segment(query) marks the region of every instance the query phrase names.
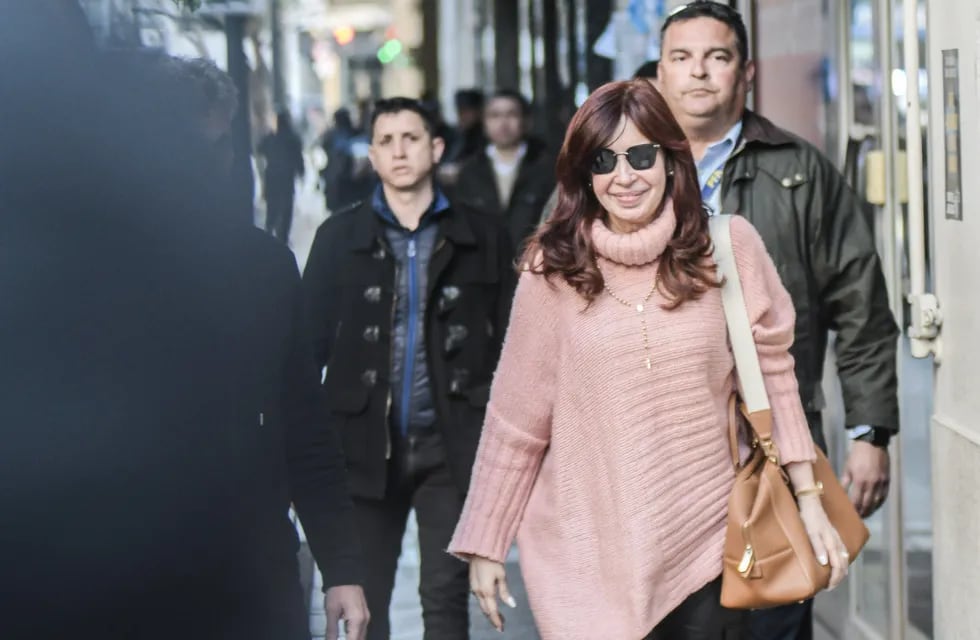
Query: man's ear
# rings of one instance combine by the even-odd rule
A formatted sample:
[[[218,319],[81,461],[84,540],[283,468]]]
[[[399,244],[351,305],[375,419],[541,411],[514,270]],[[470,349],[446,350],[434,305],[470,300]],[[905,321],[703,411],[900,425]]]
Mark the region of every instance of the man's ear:
[[[744,65],[744,80],[746,83],[746,88],[747,92],[752,91],[756,69],[754,61],[750,60]]]
[[[434,163],[438,164],[445,150],[445,142],[443,138],[439,136],[434,136],[431,143]]]

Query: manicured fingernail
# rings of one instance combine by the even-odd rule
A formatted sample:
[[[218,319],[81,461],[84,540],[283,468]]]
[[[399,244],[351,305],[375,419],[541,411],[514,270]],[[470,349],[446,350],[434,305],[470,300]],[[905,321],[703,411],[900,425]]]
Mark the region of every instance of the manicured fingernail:
[[[826,565],[828,564],[828,560],[827,556],[822,554],[823,555],[818,556],[818,562],[822,565]]]
[[[516,608],[517,604],[513,597],[512,596],[508,596],[508,597],[505,601],[505,602],[508,606],[512,608]]]

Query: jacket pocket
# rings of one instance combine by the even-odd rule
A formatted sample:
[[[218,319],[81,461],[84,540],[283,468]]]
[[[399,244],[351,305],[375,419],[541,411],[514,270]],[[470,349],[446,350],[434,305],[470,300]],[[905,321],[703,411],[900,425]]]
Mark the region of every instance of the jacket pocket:
[[[365,386],[352,385],[347,387],[327,390],[327,406],[331,412],[343,415],[354,416],[359,415],[365,411],[368,405],[370,398],[371,389]]]
[[[327,396],[327,404],[330,414],[330,419],[339,434],[343,451],[349,468],[361,466],[367,458],[367,432],[366,411],[369,404],[371,389],[355,385],[350,385],[328,391]]]
[[[472,388],[465,393],[466,399],[471,407],[482,409],[486,407],[489,401],[490,391],[490,385],[486,384]]]

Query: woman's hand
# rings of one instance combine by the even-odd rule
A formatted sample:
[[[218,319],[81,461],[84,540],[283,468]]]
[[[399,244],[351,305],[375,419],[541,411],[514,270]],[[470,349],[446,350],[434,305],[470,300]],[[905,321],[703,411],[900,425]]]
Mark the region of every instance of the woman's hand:
[[[497,601],[497,595],[505,603],[512,608],[516,607],[516,603],[510,594],[506,584],[506,572],[503,564],[486,558],[475,556],[470,559],[469,577],[471,590],[478,600],[482,611],[497,630],[503,633],[504,625],[504,617],[500,614]]]
[[[830,522],[821,502],[820,492],[800,495],[797,499],[802,520],[808,534],[818,562],[825,566],[829,564],[832,570],[828,589],[833,589],[846,577],[850,560],[849,555],[837,531]],[[793,462],[785,466],[795,492],[803,493],[802,489],[814,487],[815,483],[812,464],[808,462]]]
[[[829,563],[831,567],[831,575],[828,589],[833,589],[846,577],[850,560],[849,555],[838,533],[829,520],[818,495],[811,495],[798,498],[799,507],[802,520],[819,563],[825,566]]]

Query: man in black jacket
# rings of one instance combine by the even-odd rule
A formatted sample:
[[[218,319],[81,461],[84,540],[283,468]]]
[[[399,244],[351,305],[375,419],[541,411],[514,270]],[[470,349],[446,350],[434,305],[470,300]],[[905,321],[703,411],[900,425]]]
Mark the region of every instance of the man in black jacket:
[[[428,113],[417,100],[395,98],[378,102],[372,117],[370,159],[381,181],[371,200],[330,217],[318,230],[304,274],[318,366],[327,368],[324,381],[331,423],[341,429],[361,542],[366,556],[366,594],[374,619],[368,634],[372,640],[389,639],[387,614],[408,513],[414,507],[418,519],[421,554],[421,594],[426,640],[461,640],[468,637],[467,566],[445,553],[464,500],[509,309],[509,295],[515,279],[509,237],[495,218],[453,209],[433,182],[433,170],[444,148]]]
[[[842,478],[858,511],[866,517],[882,505],[888,493],[889,471],[888,442],[899,428],[896,371],[897,329],[888,304],[887,292],[870,222],[860,201],[833,166],[816,148],[744,107],[755,69],[748,57],[746,28],[739,13],[721,2],[696,1],[676,10],[662,23],[662,54],[655,81],[689,140],[697,164],[704,203],[712,212],[744,214],[760,232],[796,308],[795,342],[792,348],[801,397],[815,441],[825,449],[820,414],[823,404],[821,384],[829,330],[837,331],[835,349],[845,408],[845,421],[852,443]],[[790,640],[811,638],[810,601],[805,604],[752,612],[752,637],[761,640]]]
[[[528,136],[530,121],[530,103],[519,92],[503,89],[493,94],[487,103],[484,113],[484,129],[490,143],[462,165],[452,197],[455,203],[502,219],[510,234],[516,253],[537,227],[546,203],[555,187],[555,158],[545,150],[543,143]]]
[[[245,302],[256,306],[246,313],[269,333],[261,347],[282,345],[281,333],[275,330],[277,319],[293,322],[293,360],[282,367],[273,364],[272,371],[282,373],[271,377],[272,383],[281,385],[280,401],[287,456],[284,469],[290,485],[283,488],[295,505],[323,578],[328,640],[336,638],[340,620],[344,621],[348,639],[363,638],[369,617],[361,586],[360,557],[353,533],[345,474],[335,471],[331,476],[323,475],[331,465],[343,466],[339,440],[323,419],[323,410],[306,322],[306,316],[299,298],[300,280],[292,253],[253,226],[245,224],[226,231],[239,253],[233,258],[246,285],[242,291],[254,298]],[[209,61],[159,55],[150,66],[170,97],[169,108],[180,118],[186,121],[206,146],[221,181],[231,178],[224,141],[230,137],[230,125],[237,107],[237,92],[230,77]],[[295,552],[298,542],[293,534],[287,541],[291,554],[284,559],[281,584],[271,583],[271,589],[285,592],[284,598],[296,593]],[[327,500],[308,507],[303,484],[319,476],[319,486],[313,488],[313,498]],[[264,359],[242,370],[266,377],[271,373],[262,369],[268,362]],[[302,625],[302,637],[308,636],[304,607]],[[272,556],[272,548],[254,550],[264,556]],[[232,207],[230,184],[225,205]],[[244,219],[228,215],[229,222]],[[286,630],[276,632],[286,638]]]
[[[349,636],[361,639],[367,619],[358,583],[360,569],[338,439],[326,419],[304,325],[299,277],[292,257],[240,223],[216,214],[214,156],[188,120],[155,108],[171,95],[139,69],[109,64],[89,43],[69,37],[57,25],[69,24],[77,37],[85,21],[72,2],[0,3],[0,127],[0,216],[6,229],[0,240],[0,284],[5,300],[0,317],[0,384],[2,408],[0,563],[6,583],[0,636],[12,639],[62,637],[153,640],[230,638],[276,640],[310,638],[296,567],[297,536],[286,512],[294,503],[329,582],[331,608],[350,621]]]

